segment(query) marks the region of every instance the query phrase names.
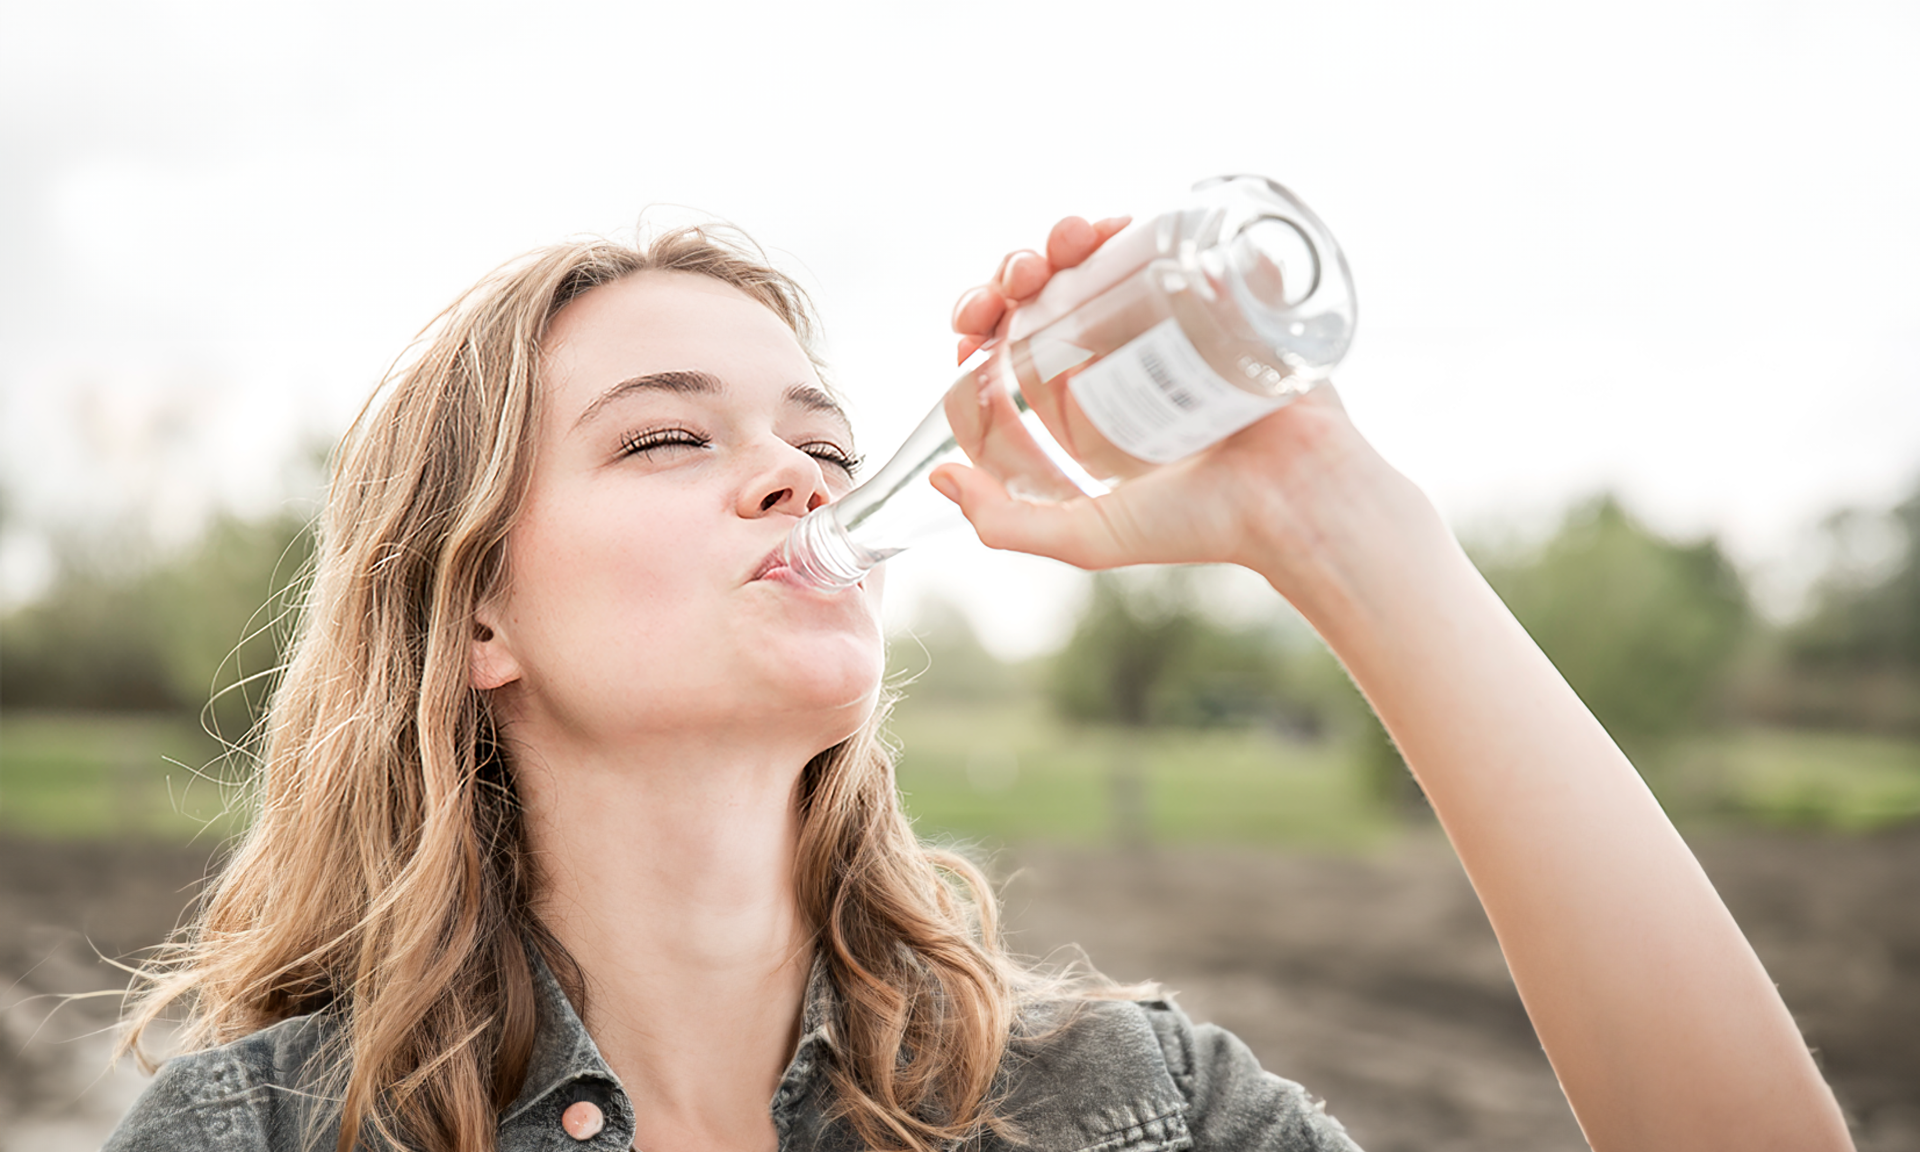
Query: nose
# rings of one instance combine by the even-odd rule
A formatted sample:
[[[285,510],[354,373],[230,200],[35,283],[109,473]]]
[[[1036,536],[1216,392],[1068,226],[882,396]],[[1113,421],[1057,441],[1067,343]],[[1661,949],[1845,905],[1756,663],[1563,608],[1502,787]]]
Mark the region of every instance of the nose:
[[[797,518],[829,502],[831,494],[820,463],[813,456],[781,441],[777,446],[770,446],[755,458],[755,467],[739,491],[737,513],[744,518],[752,519],[774,514],[787,514]]]

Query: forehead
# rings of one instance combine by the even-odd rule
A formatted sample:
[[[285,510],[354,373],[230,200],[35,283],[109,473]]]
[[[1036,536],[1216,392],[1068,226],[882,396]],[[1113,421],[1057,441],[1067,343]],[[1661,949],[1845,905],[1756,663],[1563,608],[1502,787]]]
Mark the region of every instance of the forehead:
[[[731,285],[697,273],[648,271],[592,289],[569,303],[554,317],[543,344],[547,384],[556,401],[584,400],[613,384],[637,375],[684,370],[707,372],[733,384],[777,383],[781,386],[816,379],[813,365],[793,333],[773,310]]]

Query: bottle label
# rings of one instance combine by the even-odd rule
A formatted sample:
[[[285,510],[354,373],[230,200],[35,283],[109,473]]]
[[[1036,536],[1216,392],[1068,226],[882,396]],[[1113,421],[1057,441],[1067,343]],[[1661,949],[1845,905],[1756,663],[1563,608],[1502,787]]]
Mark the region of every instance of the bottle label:
[[[1112,444],[1136,458],[1163,465],[1192,454],[1285,405],[1287,400],[1260,396],[1233,385],[1207,364],[1174,318],[1166,319],[1068,380],[1069,391],[1089,420]]]

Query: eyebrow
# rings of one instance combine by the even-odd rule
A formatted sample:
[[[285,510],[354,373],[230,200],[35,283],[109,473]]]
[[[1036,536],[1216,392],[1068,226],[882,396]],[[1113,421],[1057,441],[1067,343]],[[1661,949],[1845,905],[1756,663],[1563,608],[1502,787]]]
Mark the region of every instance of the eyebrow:
[[[679,394],[715,394],[725,389],[723,383],[716,377],[708,373],[689,370],[673,370],[636,376],[617,383],[594,399],[582,412],[575,422],[576,429],[590,421],[612,402],[637,392],[661,391]]]
[[[844,409],[831,395],[823,389],[814,385],[801,383],[790,386],[784,393],[784,400],[812,411],[830,414],[849,424],[850,422]]]
[[[575,428],[583,426],[599,414],[607,405],[636,392],[659,391],[685,395],[711,395],[725,391],[725,382],[710,373],[694,370],[671,370],[632,377],[615,384],[592,401],[576,419]],[[782,399],[808,410],[832,415],[851,429],[851,422],[842,406],[824,389],[810,383],[799,383],[787,387]]]

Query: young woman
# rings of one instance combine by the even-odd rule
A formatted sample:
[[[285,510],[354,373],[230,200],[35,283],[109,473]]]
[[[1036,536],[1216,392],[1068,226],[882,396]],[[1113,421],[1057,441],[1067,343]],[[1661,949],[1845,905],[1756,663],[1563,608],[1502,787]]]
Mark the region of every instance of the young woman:
[[[1299,1087],[1261,1070],[1239,1042],[1164,1003],[1034,975],[1000,950],[991,894],[966,862],[921,847],[904,819],[876,730],[884,711],[878,580],[826,594],[787,578],[777,550],[796,517],[848,490],[857,461],[846,417],[819,377],[803,293],[740,245],[695,229],[636,247],[586,242],[550,248],[493,275],[447,312],[418,356],[363,413],[338,454],[308,604],[267,724],[254,821],[176,951],[150,971],[129,1042],[172,1004],[187,1006],[186,1054],[168,1062],[108,1145],[113,1149],[726,1150],[1017,1148],[1049,1150],[1350,1149],[1351,1142]],[[1486,905],[1532,1019],[1589,1139],[1597,1149],[1846,1149],[1846,1127],[1764,970],[1640,778],[1473,569],[1421,493],[1374,454],[1325,388],[1202,454],[1094,500],[1047,506],[1010,499],[990,475],[950,466],[933,477],[988,542],[1089,566],[1232,561],[1257,570],[1315,626],[1374,704],[1417,774]],[[955,310],[963,357],[1057,269],[1081,262],[1122,223],[1065,220],[1041,253],[1018,252]]]

